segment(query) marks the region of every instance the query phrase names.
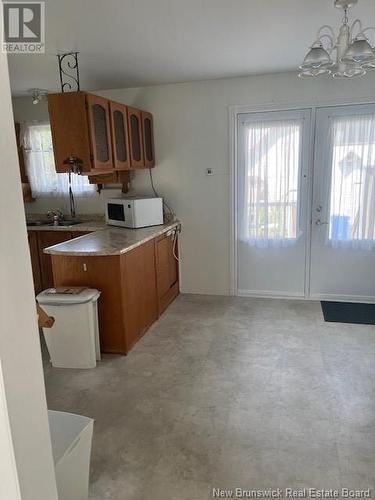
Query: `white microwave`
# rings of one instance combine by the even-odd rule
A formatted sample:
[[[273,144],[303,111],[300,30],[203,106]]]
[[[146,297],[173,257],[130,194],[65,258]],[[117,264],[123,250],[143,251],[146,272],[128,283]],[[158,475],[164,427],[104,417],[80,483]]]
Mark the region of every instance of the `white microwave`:
[[[106,223],[110,225],[129,228],[138,228],[159,225],[163,224],[163,202],[162,198],[132,197],[127,198],[114,198],[106,200]]]

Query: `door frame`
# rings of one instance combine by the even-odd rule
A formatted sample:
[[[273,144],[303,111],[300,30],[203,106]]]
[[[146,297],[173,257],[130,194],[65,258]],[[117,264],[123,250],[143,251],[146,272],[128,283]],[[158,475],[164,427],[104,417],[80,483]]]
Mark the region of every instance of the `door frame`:
[[[310,101],[304,102],[288,102],[276,104],[272,103],[259,105],[232,105],[228,106],[229,129],[229,185],[230,191],[229,228],[230,232],[229,243],[229,259],[230,273],[229,294],[232,296],[239,296],[238,292],[237,273],[238,269],[237,248],[237,208],[238,153],[237,149],[238,139],[238,115],[249,113],[253,113],[283,111],[289,111],[301,109],[311,109],[310,148],[309,154],[310,162],[310,170],[308,180],[308,185],[307,206],[310,214],[310,218],[307,225],[308,231],[306,235],[305,262],[305,297],[297,297],[286,294],[274,294],[270,295],[260,294],[241,294],[241,296],[246,296],[266,298],[282,298],[299,300],[318,300],[315,298],[311,299],[309,292],[310,280],[312,205],[312,194],[314,174],[314,163],[316,119],[316,109],[330,107],[359,105],[368,104],[375,104],[374,98],[364,98],[357,101],[346,99],[339,99],[335,100],[314,102]],[[347,297],[334,296],[336,301],[347,301]],[[330,297],[322,297],[321,300],[325,299]]]

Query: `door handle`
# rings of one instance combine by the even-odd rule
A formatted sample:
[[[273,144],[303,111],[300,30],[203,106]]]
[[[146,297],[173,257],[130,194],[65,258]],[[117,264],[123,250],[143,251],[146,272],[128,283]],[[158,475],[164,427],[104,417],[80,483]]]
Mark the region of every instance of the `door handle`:
[[[319,219],[317,219],[315,223],[318,226],[327,225],[330,223],[322,221]]]

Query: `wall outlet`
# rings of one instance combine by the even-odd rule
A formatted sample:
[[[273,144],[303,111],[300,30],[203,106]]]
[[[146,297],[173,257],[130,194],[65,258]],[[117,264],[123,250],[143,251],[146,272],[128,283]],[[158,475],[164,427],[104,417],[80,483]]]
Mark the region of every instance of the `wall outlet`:
[[[206,174],[207,176],[211,176],[214,175],[214,170],[210,167],[208,168],[206,168]]]

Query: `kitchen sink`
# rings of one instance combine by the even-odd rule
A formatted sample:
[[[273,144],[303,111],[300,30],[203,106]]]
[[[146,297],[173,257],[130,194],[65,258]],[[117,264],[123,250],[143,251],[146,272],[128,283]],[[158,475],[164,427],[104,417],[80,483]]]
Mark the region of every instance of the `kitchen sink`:
[[[27,226],[40,226],[49,225],[47,226],[54,225],[52,224],[54,223],[47,219],[48,220],[34,220],[28,221],[26,222]]]
[[[59,221],[58,225],[61,226],[70,226],[78,224],[80,224],[82,221],[74,219],[75,220],[63,220]]]
[[[35,220],[27,221],[27,226],[54,226],[54,223],[49,219],[45,220]],[[65,226],[67,227],[79,224],[83,221],[75,219],[73,220],[64,219],[64,220],[59,221],[57,225],[60,226]]]

